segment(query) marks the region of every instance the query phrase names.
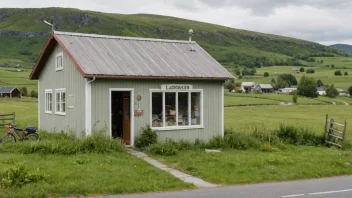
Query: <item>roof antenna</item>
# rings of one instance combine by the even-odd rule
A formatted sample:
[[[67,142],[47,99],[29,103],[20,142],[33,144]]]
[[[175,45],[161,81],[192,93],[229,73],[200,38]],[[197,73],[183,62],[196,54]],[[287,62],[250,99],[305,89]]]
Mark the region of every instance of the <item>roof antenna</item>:
[[[51,26],[52,28],[52,32],[54,32],[54,25],[50,23],[45,20],[44,19],[44,23],[45,23]]]
[[[189,41],[191,44],[193,32],[193,29],[190,29],[189,32]],[[194,48],[193,50],[193,45],[191,45],[191,50],[189,50],[195,52]]]

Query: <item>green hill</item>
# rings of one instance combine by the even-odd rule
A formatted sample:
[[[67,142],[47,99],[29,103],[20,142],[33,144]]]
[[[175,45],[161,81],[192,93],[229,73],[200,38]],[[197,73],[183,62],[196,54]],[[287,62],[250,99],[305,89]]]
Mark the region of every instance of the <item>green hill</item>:
[[[331,45],[329,46],[335,49],[343,51],[349,54],[352,54],[352,45],[344,44],[333,44],[335,45]]]
[[[126,15],[105,13],[63,8],[21,9],[9,9],[5,8],[0,10],[0,66],[18,66],[31,67],[35,62],[51,30],[49,26],[43,23],[44,19],[54,24],[56,30],[63,31],[101,34],[127,36],[188,40],[188,30],[192,28],[195,32],[193,38],[196,41],[220,62],[226,65],[240,65],[250,67],[254,67],[276,65],[308,65],[315,60],[311,56],[337,56],[341,55],[346,56],[346,54],[335,49],[312,42],[280,36],[230,28],[222,26],[183,19],[163,16],[142,14]]]

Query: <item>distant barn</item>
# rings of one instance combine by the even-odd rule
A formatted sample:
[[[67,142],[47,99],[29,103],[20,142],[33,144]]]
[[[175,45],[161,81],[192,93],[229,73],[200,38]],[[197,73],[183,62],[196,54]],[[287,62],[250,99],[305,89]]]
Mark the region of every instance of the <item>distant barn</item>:
[[[4,97],[17,98],[21,98],[21,91],[15,87],[1,87],[0,90],[0,97]]]

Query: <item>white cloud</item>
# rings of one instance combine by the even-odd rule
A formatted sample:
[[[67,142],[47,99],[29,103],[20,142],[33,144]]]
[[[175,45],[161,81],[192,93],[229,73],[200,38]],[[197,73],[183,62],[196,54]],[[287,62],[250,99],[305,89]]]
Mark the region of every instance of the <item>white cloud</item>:
[[[78,0],[74,1],[70,0],[51,1],[37,0],[1,0],[1,7],[67,7],[113,13],[131,14],[138,13],[146,13],[172,16],[212,23],[243,29],[287,36],[319,42],[324,44],[339,43],[347,43],[352,44],[352,27],[348,26],[351,16],[352,2],[348,0],[243,0],[140,0]]]

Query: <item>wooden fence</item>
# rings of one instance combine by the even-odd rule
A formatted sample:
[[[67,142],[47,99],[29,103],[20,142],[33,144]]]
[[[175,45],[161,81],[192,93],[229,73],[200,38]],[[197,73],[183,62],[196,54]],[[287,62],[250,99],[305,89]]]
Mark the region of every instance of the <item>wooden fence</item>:
[[[13,123],[15,123],[15,117],[16,119],[15,112],[14,112],[10,114],[0,114],[0,127],[4,127],[6,125]]]
[[[325,140],[326,144],[336,146],[342,149],[345,138],[346,129],[347,125],[346,120],[345,120],[344,124],[336,123],[332,117],[329,121],[328,114],[326,115],[325,130]],[[339,129],[340,127],[340,131]],[[342,131],[341,129],[342,127]]]

